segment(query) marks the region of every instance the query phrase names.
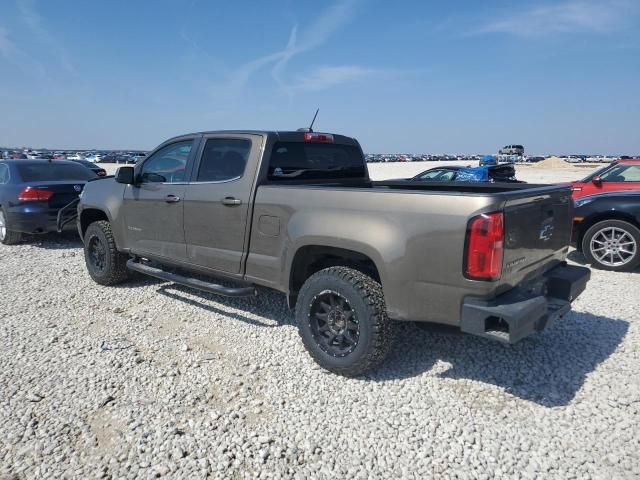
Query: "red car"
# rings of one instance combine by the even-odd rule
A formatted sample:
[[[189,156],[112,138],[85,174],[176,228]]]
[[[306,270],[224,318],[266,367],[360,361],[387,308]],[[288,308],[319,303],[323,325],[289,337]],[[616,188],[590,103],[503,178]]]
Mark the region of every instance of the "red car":
[[[582,180],[569,183],[572,187],[573,191],[572,195],[574,200],[584,196],[616,191],[636,190],[640,190],[640,158],[619,160],[596,171]]]

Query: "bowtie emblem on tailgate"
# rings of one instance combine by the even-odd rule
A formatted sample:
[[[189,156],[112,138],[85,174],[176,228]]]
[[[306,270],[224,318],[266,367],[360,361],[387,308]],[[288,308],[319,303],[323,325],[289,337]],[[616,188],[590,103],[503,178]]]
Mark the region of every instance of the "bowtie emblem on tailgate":
[[[549,218],[542,223],[541,228],[539,234],[539,239],[546,241],[550,239],[553,235],[554,229],[553,218]]]

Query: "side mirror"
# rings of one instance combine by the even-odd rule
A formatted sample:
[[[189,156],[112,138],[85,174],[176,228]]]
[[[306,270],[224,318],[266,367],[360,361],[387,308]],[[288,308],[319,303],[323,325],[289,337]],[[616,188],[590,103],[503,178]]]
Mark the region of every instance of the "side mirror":
[[[602,185],[602,181],[600,176],[596,176],[592,178],[592,182],[595,186],[599,187]]]
[[[124,166],[123,167],[119,167],[116,173],[115,179],[117,183],[127,184],[130,185],[134,184],[134,167]]]

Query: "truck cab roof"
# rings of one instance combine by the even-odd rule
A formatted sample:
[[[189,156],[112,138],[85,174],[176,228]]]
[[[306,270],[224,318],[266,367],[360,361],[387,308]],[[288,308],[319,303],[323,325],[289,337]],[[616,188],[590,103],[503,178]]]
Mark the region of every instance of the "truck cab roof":
[[[331,137],[333,141],[323,143],[331,143],[351,145],[359,145],[355,138],[337,134],[321,132],[296,131],[280,130],[282,131],[270,130],[248,130],[219,130],[203,131],[180,135],[163,142],[163,144],[175,141],[181,138],[196,136],[219,135],[259,135],[272,138],[275,141],[300,142],[305,142],[305,135],[309,134],[316,135],[326,135]]]

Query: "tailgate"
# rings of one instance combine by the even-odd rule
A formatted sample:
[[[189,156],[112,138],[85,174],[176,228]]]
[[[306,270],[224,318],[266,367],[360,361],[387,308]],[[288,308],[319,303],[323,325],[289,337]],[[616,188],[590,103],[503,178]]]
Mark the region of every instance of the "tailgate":
[[[556,188],[536,189],[531,191],[523,190],[517,193],[514,198],[507,198],[504,208],[505,232],[503,269],[502,282],[514,285],[531,276],[536,276],[558,264],[565,259],[570,241],[573,209],[570,189],[564,186]]]

